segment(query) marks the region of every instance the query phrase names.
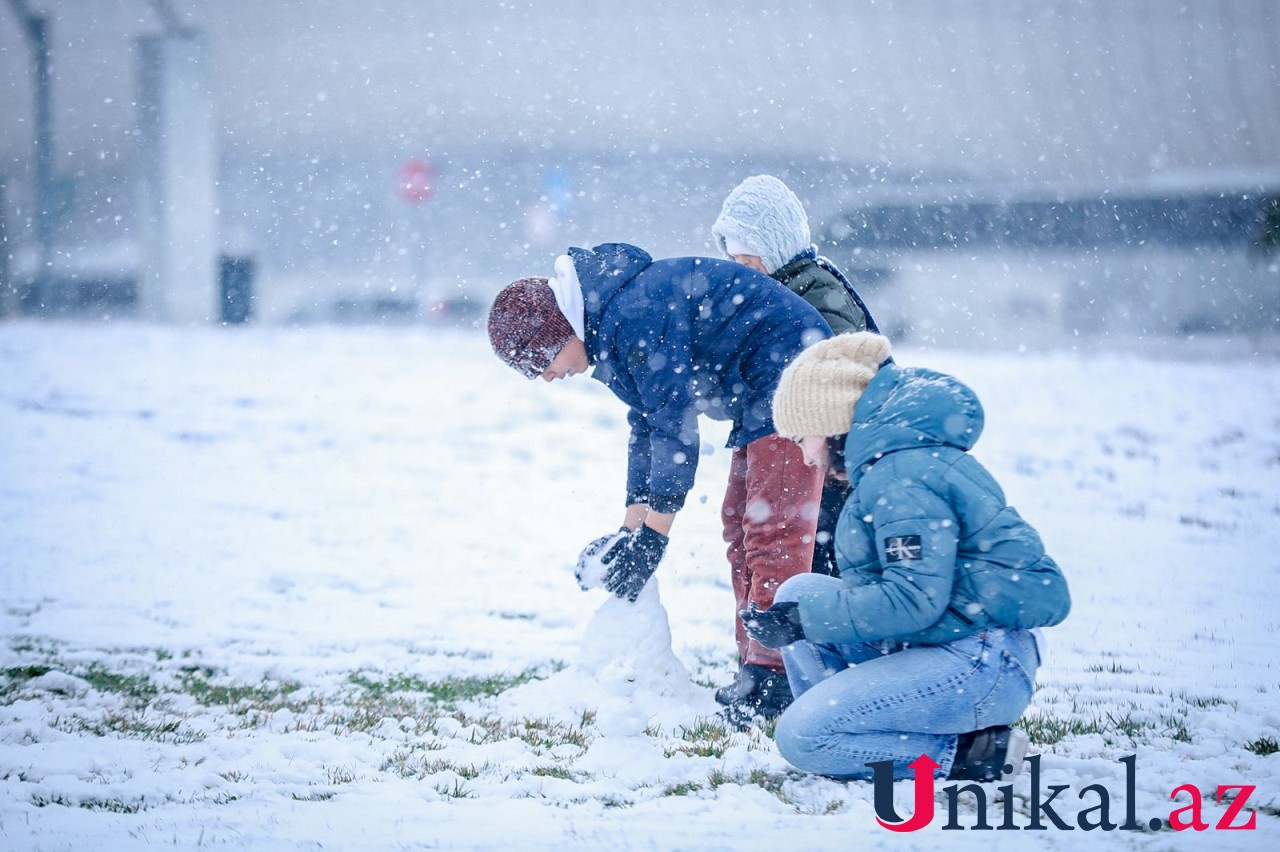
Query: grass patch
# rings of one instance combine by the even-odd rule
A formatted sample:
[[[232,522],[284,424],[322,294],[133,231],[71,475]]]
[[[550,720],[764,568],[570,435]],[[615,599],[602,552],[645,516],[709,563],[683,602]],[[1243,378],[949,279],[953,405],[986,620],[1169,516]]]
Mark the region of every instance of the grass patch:
[[[719,769],[714,770],[707,775],[707,784],[710,790],[716,790],[720,787],[731,784],[741,786],[755,786],[767,791],[781,802],[799,811],[797,803],[787,794],[785,789],[787,782],[806,777],[804,773],[793,770],[774,772],[758,767],[745,774],[730,775]],[[833,804],[837,810],[843,803],[837,802]],[[830,805],[826,805],[826,812],[832,812]]]
[[[534,748],[535,752],[550,750],[560,746],[569,745],[582,749],[587,747],[589,740],[585,725],[572,725],[548,719],[530,719],[526,718],[514,725],[512,731],[516,737],[523,740]]]
[[[1184,691],[1175,694],[1173,697],[1179,699],[1192,706],[1198,709],[1210,709],[1218,707],[1230,707],[1235,710],[1237,703],[1217,696],[1193,696]]]
[[[556,766],[551,766],[547,767],[536,767],[530,771],[530,774],[537,777],[545,777],[554,778],[562,780],[573,780],[574,776],[567,768]]]
[[[634,802],[627,798],[616,795],[608,794],[594,799],[606,809],[626,809],[634,806]]]
[[[414,755],[411,751],[394,755],[383,763],[383,771],[391,771],[403,778],[414,780],[425,780],[441,775],[465,781],[473,780],[479,777],[484,770],[488,769],[488,764],[478,767],[473,764],[466,764],[434,756],[425,755]]]
[[[1108,712],[1107,719],[1110,724],[1111,729],[1126,736],[1135,745],[1146,732],[1154,729],[1154,724],[1138,718],[1131,713],[1120,714]]]
[[[253,709],[273,711],[288,705],[287,695],[300,688],[300,684],[289,682],[274,683],[267,680],[257,684],[221,683],[215,681],[219,672],[201,667],[183,667],[179,679],[180,689],[202,705],[212,707],[220,707],[235,711]]]
[[[34,698],[48,707],[23,741],[37,744],[57,731],[81,737],[111,737],[177,744],[251,736],[272,745],[261,752],[291,754],[290,744],[310,740],[312,731],[360,745],[359,755],[344,763],[292,762],[284,799],[294,791],[296,801],[325,802],[352,785],[398,779],[421,782],[428,799],[471,799],[510,796],[540,799],[561,807],[590,803],[592,807],[627,808],[661,797],[730,798],[758,787],[798,814],[820,815],[844,812],[859,797],[840,799],[840,788],[778,764],[771,721],[740,732],[714,715],[667,728],[652,724],[639,739],[671,761],[654,779],[635,780],[631,772],[582,769],[581,756],[601,734],[593,711],[555,719],[502,715],[488,699],[544,676],[551,664],[521,672],[433,679],[416,674],[341,670],[301,684],[288,679],[236,680],[224,669],[203,665],[200,653],[131,649],[50,649],[14,658],[14,665],[0,670],[0,705],[8,695]],[[1109,748],[1147,740],[1165,748],[1193,740],[1193,709],[1229,714],[1235,703],[1222,697],[1169,691],[1165,686],[1127,683],[1127,675],[1143,663],[1102,657],[1089,669],[1099,675],[1037,690],[1038,704],[1019,723],[1039,750],[1076,736],[1099,735]],[[25,778],[20,771],[0,771],[1,780],[24,785],[37,805],[132,813],[186,796],[190,777],[171,771],[186,766],[186,757],[206,750],[148,748],[176,792],[120,797],[121,782],[93,790],[97,798],[85,799],[82,786],[63,790]],[[267,789],[277,768],[266,758],[238,768],[215,767],[218,778],[199,795],[202,802],[233,802],[249,782]],[[1280,752],[1274,733],[1244,743],[1246,750],[1264,757]],[[766,753],[744,765],[738,757],[743,751]],[[63,686],[63,672],[78,679],[77,686]]]
[[[1093,734],[1104,734],[1107,729],[1098,718],[1085,718],[1078,716],[1062,717],[1052,713],[1036,712],[1025,715],[1014,724],[1026,732],[1029,740],[1033,745],[1046,746],[1053,745],[1070,736],[1079,736]]]
[[[13,703],[13,696],[24,688],[29,682],[49,673],[52,669],[48,666],[36,665],[27,665],[0,669],[0,706]]]
[[[760,787],[771,793],[785,803],[791,804],[783,794],[783,788],[790,776],[779,773],[772,773],[763,769],[753,769],[747,778],[746,783]]]
[[[529,670],[516,675],[499,675],[483,677],[453,677],[437,681],[427,680],[415,675],[395,675],[380,679],[371,678],[361,673],[352,674],[348,679],[351,684],[359,688],[370,698],[379,699],[395,694],[422,695],[432,702],[452,710],[463,702],[479,698],[496,696],[510,689],[539,678],[538,671]]]
[[[692,727],[678,728],[679,740],[665,747],[664,754],[667,758],[680,754],[696,757],[722,758],[732,740],[732,732],[716,719],[700,719]],[[657,736],[661,732],[653,731],[649,736]]]
[[[663,789],[662,796],[667,797],[688,796],[698,792],[703,789],[701,785],[693,782],[685,782],[668,786]]]
[[[1260,756],[1269,756],[1280,752],[1280,743],[1275,739],[1269,736],[1262,736],[1250,742],[1245,745],[1246,750]]]
[[[35,665],[25,666],[7,668],[0,670],[0,675],[7,679],[21,683],[38,678],[52,671],[51,667]]]
[[[1088,665],[1085,670],[1090,673],[1130,674],[1134,673],[1134,669],[1126,667],[1113,657],[1108,664],[1096,663]]]
[[[87,810],[126,814],[135,814],[143,811],[143,804],[139,802],[127,802],[117,799],[92,799],[79,802],[79,807]]]
[[[325,775],[325,782],[329,785],[333,786],[354,783],[358,777],[354,768],[341,766],[335,767],[327,767],[324,769]]]
[[[124,697],[132,706],[147,706],[160,692],[146,674],[126,674],[112,671],[102,664],[95,661],[84,668],[72,672],[78,677],[82,678],[94,689],[101,692],[111,693]]]
[[[447,783],[434,785],[434,789],[441,795],[449,798],[460,799],[476,798],[475,794],[466,788],[461,779],[456,779],[451,784]]]
[[[134,739],[176,744],[187,744],[205,741],[206,735],[199,731],[184,730],[181,719],[174,717],[152,718],[139,709],[127,712],[107,711],[99,718],[89,718],[76,714],[65,717],[55,717],[49,722],[50,727],[63,733],[82,734],[99,737],[113,736],[128,739]]]
[[[111,670],[101,663],[94,662],[83,666],[60,666],[36,664],[6,668],[0,672],[4,684],[0,688],[0,698],[6,703],[11,703],[15,695],[35,680],[53,672],[65,672],[85,682],[88,687],[99,692],[122,696],[132,706],[138,707],[147,706],[160,692],[146,674],[127,674]]]
[[[1168,735],[1176,742],[1190,743],[1192,739],[1190,732],[1186,724],[1185,714],[1167,715],[1161,716],[1161,722],[1166,725]]]
[[[35,796],[30,800],[33,805],[41,808],[50,806],[71,807],[77,807],[85,810],[124,814],[135,814],[141,812],[145,806],[143,801],[127,802],[121,799],[87,799],[74,801],[60,794],[54,794],[50,796]]]

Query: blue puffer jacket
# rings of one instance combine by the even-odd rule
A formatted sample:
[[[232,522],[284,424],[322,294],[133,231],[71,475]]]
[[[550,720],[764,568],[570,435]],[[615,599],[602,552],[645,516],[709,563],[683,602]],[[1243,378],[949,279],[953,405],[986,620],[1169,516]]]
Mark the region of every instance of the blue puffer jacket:
[[[845,447],[847,468],[853,488],[838,521],[835,540],[837,561],[846,587],[837,594],[801,597],[800,612],[807,639],[826,644],[890,639],[917,644],[940,644],[995,626],[1028,628],[1056,624],[1066,616],[1071,604],[1064,577],[1045,551],[1038,533],[1009,506],[999,485],[982,465],[967,453],[983,429],[983,410],[973,390],[951,377],[926,369],[883,365],[857,403]]]
[[[590,249],[569,249],[584,294],[586,349],[596,377],[630,407],[631,438],[627,480],[628,502],[646,502],[656,511],[673,512],[680,508],[693,483],[699,453],[698,414],[733,422],[728,446],[740,447],[775,431],[770,402],[783,368],[807,345],[830,336],[828,325],[811,306],[769,277],[728,261],[690,257],[654,261],[642,248],[615,242]]]

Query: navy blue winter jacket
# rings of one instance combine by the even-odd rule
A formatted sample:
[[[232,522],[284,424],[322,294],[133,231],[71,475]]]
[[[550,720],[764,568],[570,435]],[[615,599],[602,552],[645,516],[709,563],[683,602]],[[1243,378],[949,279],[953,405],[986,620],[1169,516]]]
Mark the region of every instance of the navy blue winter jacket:
[[[709,258],[683,257],[654,261],[646,251],[625,243],[608,243],[590,249],[570,248],[585,300],[585,346],[596,377],[630,407],[631,438],[627,482],[627,503],[642,502],[659,512],[677,512],[693,484],[699,453],[698,413],[734,423],[727,446],[738,448],[775,431],[770,404],[782,370],[805,346],[830,336],[829,327],[814,308],[771,278],[732,262]]]

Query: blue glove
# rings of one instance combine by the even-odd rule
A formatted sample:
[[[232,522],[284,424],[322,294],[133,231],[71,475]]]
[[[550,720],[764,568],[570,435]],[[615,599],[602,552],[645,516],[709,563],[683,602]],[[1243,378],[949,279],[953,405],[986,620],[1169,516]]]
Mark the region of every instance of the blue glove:
[[[780,602],[762,611],[754,603],[750,604],[749,611],[739,611],[746,632],[754,640],[765,647],[775,649],[805,639],[797,602]]]
[[[618,541],[601,558],[601,562],[607,569],[604,579],[604,587],[617,597],[634,603],[646,583],[653,574],[664,554],[669,538],[643,524],[639,529]]]

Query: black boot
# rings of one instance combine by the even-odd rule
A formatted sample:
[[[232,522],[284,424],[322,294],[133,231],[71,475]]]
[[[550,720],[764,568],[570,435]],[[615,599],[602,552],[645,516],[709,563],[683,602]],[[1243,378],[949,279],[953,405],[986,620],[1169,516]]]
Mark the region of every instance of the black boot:
[[[1005,726],[998,726],[960,735],[955,759],[948,778],[952,780],[991,781],[1007,781],[1019,775],[1028,747],[1028,738],[1023,731]]]
[[[721,717],[732,726],[739,729],[749,728],[755,718],[772,719],[781,714],[793,699],[785,674],[756,664],[743,664],[732,683],[716,691],[715,697],[717,702],[725,705],[726,709],[721,713]]]
[[[732,681],[716,690],[714,696],[717,703],[727,706],[735,701],[740,694],[744,695],[750,691],[749,678],[753,681],[753,677],[746,671],[746,666],[740,666]]]

